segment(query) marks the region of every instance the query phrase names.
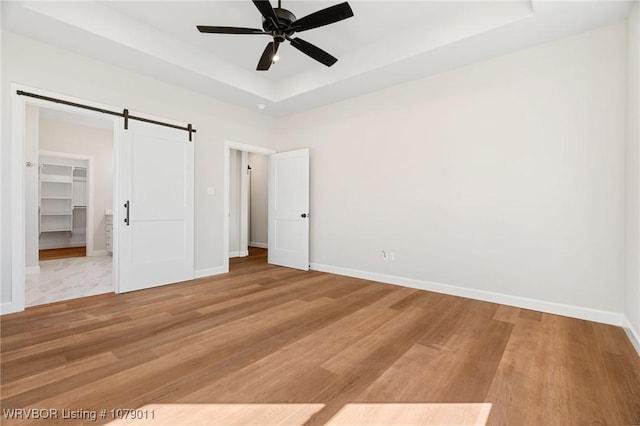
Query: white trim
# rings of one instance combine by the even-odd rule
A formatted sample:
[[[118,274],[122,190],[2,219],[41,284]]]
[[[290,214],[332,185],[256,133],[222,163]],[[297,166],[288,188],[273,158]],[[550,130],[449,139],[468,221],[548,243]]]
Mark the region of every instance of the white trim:
[[[640,357],[640,332],[634,328],[629,320],[625,315],[624,319],[625,325],[624,323],[623,327],[632,345]]]
[[[229,175],[230,171],[230,151],[231,149],[265,155],[271,155],[277,152],[274,150],[262,147],[245,144],[228,140],[224,140],[223,157],[224,162],[223,171],[223,237],[222,241],[223,247],[223,259],[227,273],[229,269],[229,215],[230,211],[229,194],[230,179]]]
[[[36,274],[40,273],[40,266],[38,265],[36,266],[27,266],[25,269],[25,274],[29,275],[30,274]]]
[[[12,190],[11,199],[11,224],[12,234],[11,265],[12,269],[11,274],[11,302],[1,304],[3,314],[13,312],[23,311],[25,307],[25,240],[26,236],[25,221],[25,175],[24,168],[26,152],[25,134],[26,118],[26,100],[15,92],[19,89],[12,83],[11,88],[12,118],[11,131],[12,156],[11,171],[11,186]]]
[[[106,115],[102,113],[20,95],[15,92],[19,90],[103,109],[119,111],[123,108],[94,101],[58,93],[13,82],[11,86],[11,146],[12,150],[11,177],[12,181],[11,190],[11,229],[12,246],[11,255],[11,286],[12,300],[1,305],[1,313],[21,311],[25,309],[25,260],[24,251],[25,231],[24,210],[25,206],[24,181],[25,147],[25,109],[27,103],[31,104],[99,118],[103,120],[111,120],[114,128],[114,182],[113,186],[114,204],[118,201],[119,173],[119,147],[122,124],[121,117]],[[113,279],[115,293],[119,292],[119,272],[117,259],[119,252],[117,247],[118,243],[119,209],[114,209],[113,220]],[[130,114],[185,127],[185,123],[164,117],[130,110]],[[89,176],[92,182],[96,180]]]
[[[229,273],[228,268],[223,265],[218,267],[202,269],[194,271],[194,279],[196,279],[220,274]]]
[[[316,271],[325,272],[407,287],[430,291],[506,305],[511,306],[597,322],[619,326],[623,326],[625,318],[623,314],[570,305],[486,291],[427,281],[356,270],[328,265],[312,263],[309,268]]]
[[[121,293],[119,275],[120,270],[118,261],[119,257],[119,240],[120,224],[123,219],[121,216],[123,213],[118,200],[120,200],[120,163],[118,159],[120,158],[120,148],[123,142],[123,132],[121,129],[121,123],[114,119],[113,127],[114,142],[113,149],[113,160],[112,167],[113,167],[112,198],[113,202],[112,207],[112,217],[111,248],[112,264],[113,270],[112,277],[114,292],[117,294]]]
[[[24,170],[26,145],[25,140],[25,118],[26,104],[30,104],[99,118],[106,121],[113,121],[114,129],[118,128],[119,117],[107,116],[101,113],[78,108],[39,99],[18,95],[16,91],[20,90],[105,109],[119,110],[118,108],[84,99],[60,94],[15,83],[11,83],[12,118],[11,123],[11,134],[12,162],[11,166],[12,192],[11,197],[12,203],[11,212],[12,242],[11,259],[12,271],[11,275],[12,300],[1,305],[3,314],[7,305],[7,313],[25,310],[25,255],[24,251],[25,231],[25,175]],[[93,167],[90,166],[89,177],[91,186],[94,180],[92,174]],[[117,274],[114,272],[114,281],[117,281]],[[88,220],[91,215],[88,208]],[[91,193],[89,203],[92,204]],[[114,141],[116,136],[114,131]]]
[[[87,253],[87,257],[93,257],[106,256],[110,253],[106,250],[94,250],[89,254],[88,250]]]
[[[19,312],[24,310],[24,307],[19,307],[16,303],[12,302],[8,302],[0,304],[0,315],[10,314],[12,313]]]
[[[228,140],[225,140],[225,147],[239,151],[265,155],[271,155],[276,153],[276,151],[268,148],[240,143]]]
[[[249,255],[248,249],[243,251],[235,251],[229,252],[229,258],[245,257]]]
[[[268,244],[267,243],[255,242],[250,242],[249,245],[251,247],[262,248],[266,249],[268,248]]]

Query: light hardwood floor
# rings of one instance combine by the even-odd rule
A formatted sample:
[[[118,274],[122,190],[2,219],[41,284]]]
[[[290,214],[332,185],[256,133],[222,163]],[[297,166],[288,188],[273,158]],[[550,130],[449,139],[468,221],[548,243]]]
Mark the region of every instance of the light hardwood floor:
[[[47,249],[39,250],[39,260],[60,259],[65,258],[78,257],[82,257],[86,256],[86,246],[80,247],[73,247],[65,248]]]
[[[265,264],[266,251],[252,248],[252,257],[233,260],[231,273],[123,295],[109,294],[40,306],[1,318],[1,408],[47,408],[79,410],[133,408],[155,409],[153,421],[122,420],[118,424],[332,424],[376,423],[441,424],[443,416],[458,424],[482,424],[488,412],[488,424],[521,425],[640,424],[640,360],[621,328],[488,303],[316,272],[302,272]],[[105,424],[112,418],[109,411],[106,419],[50,420],[45,424]],[[30,423],[26,420],[9,422],[3,417],[2,424]]]

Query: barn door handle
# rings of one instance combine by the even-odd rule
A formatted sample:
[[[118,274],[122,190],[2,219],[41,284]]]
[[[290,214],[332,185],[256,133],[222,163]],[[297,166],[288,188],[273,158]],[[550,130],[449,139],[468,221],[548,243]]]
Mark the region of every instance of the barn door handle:
[[[129,216],[130,210],[130,203],[128,199],[123,206],[126,208],[126,217],[124,220],[124,222],[128,225],[126,226],[130,226],[130,220]]]

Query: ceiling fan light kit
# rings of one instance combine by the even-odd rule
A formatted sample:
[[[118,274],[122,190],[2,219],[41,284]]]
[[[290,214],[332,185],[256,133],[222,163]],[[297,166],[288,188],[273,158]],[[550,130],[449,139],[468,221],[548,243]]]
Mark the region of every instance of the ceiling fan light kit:
[[[269,0],[251,0],[262,15],[262,30],[251,28],[212,26],[196,26],[201,33],[233,34],[253,34],[268,35],[272,37],[273,41],[268,43],[257,65],[257,71],[265,71],[280,58],[277,54],[279,44],[288,41],[295,48],[308,56],[329,67],[336,63],[337,59],[322,49],[298,37],[293,37],[295,33],[312,29],[331,24],[354,16],[353,12],[348,3],[346,2],[332,6],[310,14],[299,19],[290,11],[282,8],[279,0],[277,8],[273,8]]]

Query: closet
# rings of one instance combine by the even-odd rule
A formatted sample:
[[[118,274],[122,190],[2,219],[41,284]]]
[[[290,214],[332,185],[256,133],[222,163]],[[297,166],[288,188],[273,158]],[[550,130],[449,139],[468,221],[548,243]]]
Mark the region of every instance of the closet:
[[[87,208],[87,161],[51,156],[40,156],[39,191],[39,249],[45,249],[86,246]]]

